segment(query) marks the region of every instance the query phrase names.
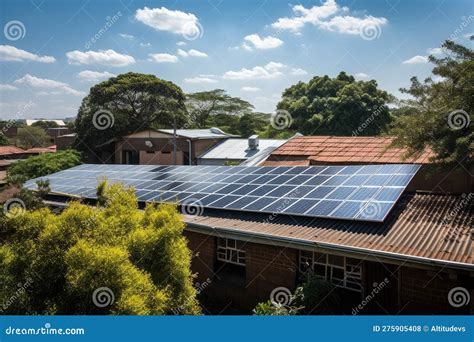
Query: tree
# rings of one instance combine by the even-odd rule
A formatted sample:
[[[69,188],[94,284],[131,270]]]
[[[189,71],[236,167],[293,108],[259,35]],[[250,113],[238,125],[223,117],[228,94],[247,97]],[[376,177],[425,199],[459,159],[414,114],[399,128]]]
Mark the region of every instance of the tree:
[[[442,46],[445,55],[439,59],[431,55],[429,59],[435,66],[432,72],[437,79],[430,77],[422,83],[415,76],[411,80],[411,86],[407,89],[400,89],[405,93],[411,95],[411,99],[401,102],[406,115],[401,115],[396,119],[392,132],[396,137],[394,145],[408,148],[408,155],[414,155],[429,147],[436,153],[432,161],[436,162],[442,165],[468,166],[472,165],[474,156],[474,131],[472,127],[474,120],[474,50],[450,41],[446,41]]]
[[[175,120],[178,127],[183,126],[187,121],[186,109],[184,104],[185,96],[181,89],[174,83],[160,79],[153,75],[134,73],[130,72],[113,77],[92,87],[89,94],[83,99],[75,124],[75,130],[77,134],[77,146],[79,150],[95,149],[99,145],[111,139],[134,131],[152,128],[171,127]]]
[[[34,122],[31,126],[35,127],[39,127],[45,130],[48,128],[57,128],[60,126],[54,121],[46,120],[44,121],[38,121]]]
[[[0,304],[0,314],[97,314],[152,315],[170,314],[177,312],[184,314],[199,314],[200,310],[192,283],[192,275],[190,269],[191,253],[182,234],[184,226],[177,208],[170,204],[149,204],[144,211],[140,211],[133,189],[125,189],[121,184],[115,184],[104,191],[107,198],[105,206],[91,207],[76,202],[70,203],[69,207],[57,215],[45,208],[25,212],[21,215],[6,215],[0,218],[5,229],[5,243],[0,244]]]
[[[4,134],[0,132],[0,146],[5,146],[9,145],[9,142],[7,138]]]
[[[363,135],[368,136],[377,135],[384,131],[390,122],[390,116],[387,104],[394,98],[383,90],[378,89],[376,81],[355,81],[354,77],[342,72],[335,78],[331,78],[327,75],[322,77],[318,76],[311,79],[308,83],[300,82],[283,91],[283,100],[277,105],[277,109],[289,111],[293,122],[290,128],[306,135],[326,134],[331,135]]]
[[[38,127],[30,126],[26,126],[28,127],[19,128],[16,139],[17,139],[17,146],[27,149],[35,147],[44,147],[49,145],[50,138],[42,128]]]
[[[11,184],[20,184],[29,179],[45,176],[77,165],[81,163],[80,155],[78,152],[71,150],[67,150],[54,153],[46,153],[31,157],[27,159],[17,161],[8,168],[7,173],[7,181]]]
[[[190,121],[193,126],[199,128],[205,127],[207,121],[211,116],[219,114],[237,115],[241,115],[250,111],[254,108],[252,104],[238,97],[233,97],[225,93],[225,90],[219,89],[209,91],[198,92],[187,95],[186,106],[190,117]]]
[[[251,135],[258,134],[262,131],[264,131],[269,124],[269,119],[271,118],[267,115],[260,113],[245,113],[240,117],[238,126],[239,131],[239,135],[244,138],[250,137]]]

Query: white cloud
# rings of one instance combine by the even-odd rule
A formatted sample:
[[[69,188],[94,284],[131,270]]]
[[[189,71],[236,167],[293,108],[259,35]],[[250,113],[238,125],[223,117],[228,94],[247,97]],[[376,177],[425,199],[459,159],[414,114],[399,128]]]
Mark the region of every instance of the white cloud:
[[[178,55],[182,57],[207,57],[209,56],[205,53],[194,49],[191,49],[187,51],[180,49],[178,49],[177,52]]]
[[[119,36],[125,39],[129,40],[133,40],[135,37],[133,35],[120,33]]]
[[[55,62],[55,58],[51,56],[40,56],[29,52],[24,50],[19,49],[13,46],[7,45],[0,45],[0,61],[32,61],[44,63],[51,63]]]
[[[241,88],[241,91],[248,92],[257,92],[261,91],[261,89],[257,87],[255,87],[245,86]]]
[[[152,8],[144,7],[143,9],[139,9],[136,11],[135,18],[139,21],[159,31],[165,31],[177,34],[181,34],[184,35],[190,32],[194,32],[199,31],[199,23],[197,17],[193,14],[175,10],[176,11],[170,10],[164,7],[158,8]]]
[[[18,88],[14,86],[7,84],[0,84],[0,90],[4,91],[9,90],[18,90]]]
[[[149,47],[152,45],[149,43],[140,43],[139,45],[142,47]]]
[[[261,38],[258,34],[250,34],[252,35],[248,35],[243,39],[247,42],[249,42],[257,49],[270,49],[278,47],[282,45],[283,41],[275,37],[269,36]]]
[[[275,62],[271,62],[263,66],[256,66],[251,69],[242,68],[241,70],[237,71],[228,71],[224,73],[223,78],[226,79],[242,80],[261,79],[269,79],[276,78],[284,74],[280,71],[286,66],[284,64]]]
[[[314,6],[308,9],[301,5],[297,5],[292,8],[294,15],[291,17],[280,18],[272,24],[272,27],[279,30],[288,30],[294,33],[300,33],[301,29],[307,24],[311,24],[321,29],[338,32],[343,34],[358,35],[365,29],[368,31],[373,28],[378,31],[382,26],[388,23],[387,19],[382,17],[366,16],[362,18],[348,15],[349,8],[345,7],[340,7],[335,0],[328,0],[319,6]]]
[[[77,65],[81,64],[86,65],[95,65],[93,64],[102,65],[116,67],[124,67],[135,63],[135,59],[131,56],[123,54],[117,53],[116,51],[109,49],[110,50],[89,51],[83,52],[78,50],[67,52],[66,55],[68,59],[68,63]]]
[[[174,63],[178,62],[178,58],[177,56],[165,53],[158,53],[156,54],[149,54],[153,61],[160,63]]]
[[[175,44],[179,46],[183,46],[187,45],[186,42],[182,41],[180,41]]]
[[[303,69],[299,68],[292,68],[290,72],[291,75],[305,75],[309,73]]]
[[[409,59],[402,62],[402,64],[424,64],[428,63],[428,57],[419,55],[417,55]]]
[[[205,83],[217,83],[217,80],[216,80],[212,78],[211,79],[212,75],[199,75],[199,77],[189,78],[185,78],[184,82],[194,84]]]
[[[358,78],[365,79],[369,77],[369,75],[365,73],[361,72],[357,73],[356,72],[355,77]]]
[[[97,81],[108,78],[116,76],[116,75],[106,71],[102,72],[93,71],[89,70],[85,70],[78,73],[78,77],[83,81]]]
[[[444,52],[443,48],[439,48],[440,47],[436,48],[431,48],[427,49],[427,52],[428,54],[438,56],[444,54]]]
[[[33,76],[29,74],[27,74],[21,78],[13,82],[16,84],[25,84],[35,88],[52,89],[57,91],[52,94],[64,93],[76,96],[82,96],[86,93],[71,88],[68,84],[49,79],[44,79]]]

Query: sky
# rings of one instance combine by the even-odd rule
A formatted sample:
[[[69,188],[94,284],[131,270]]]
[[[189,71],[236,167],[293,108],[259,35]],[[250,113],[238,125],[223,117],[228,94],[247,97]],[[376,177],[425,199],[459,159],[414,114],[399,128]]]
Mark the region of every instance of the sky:
[[[361,80],[375,79],[380,87],[398,97],[403,97],[398,88],[409,86],[412,75],[423,79],[430,75],[432,66],[426,58],[431,54],[441,57],[444,53],[440,46],[444,40],[451,39],[471,47],[468,36],[474,32],[474,0],[351,0],[322,0],[293,2],[274,0],[201,0],[197,1],[75,0],[1,0],[0,5],[0,82],[0,119],[61,118],[76,116],[81,102],[93,85],[112,76],[131,71],[152,74],[175,83],[187,93],[224,88],[230,95],[241,97],[254,105],[256,111],[273,112],[285,89],[300,81],[308,82],[314,76],[335,76],[343,70]]]

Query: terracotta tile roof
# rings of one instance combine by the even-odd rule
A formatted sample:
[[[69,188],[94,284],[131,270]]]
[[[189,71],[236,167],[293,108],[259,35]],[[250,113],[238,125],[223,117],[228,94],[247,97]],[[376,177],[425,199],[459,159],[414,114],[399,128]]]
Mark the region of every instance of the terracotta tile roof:
[[[429,158],[434,155],[431,150],[427,150],[420,155],[413,158],[405,159],[402,157],[407,150],[399,148],[389,148],[394,138],[392,137],[349,137],[327,136],[302,136],[291,139],[273,152],[268,160],[278,160],[286,156],[300,157],[308,159],[314,163],[417,163],[424,164],[429,163]]]
[[[453,262],[466,264],[474,270],[473,235],[472,229],[474,218],[472,201],[466,204],[461,196],[413,193],[403,195],[387,218],[383,223],[308,218],[283,215],[276,215],[275,219],[268,223],[268,215],[226,211],[228,212],[204,210],[204,216],[184,216],[185,222],[189,225],[195,224],[211,227],[211,231],[252,234],[254,236],[265,234],[265,239],[304,241],[316,244],[334,245],[341,250],[353,251],[359,249],[400,255],[415,262],[417,257],[442,262]]]
[[[266,160],[259,165],[261,166],[308,166],[310,165],[310,161],[306,159],[307,160]]]
[[[24,150],[15,146],[0,146],[0,155],[7,155],[20,154],[25,152]]]
[[[45,147],[39,147],[31,148],[25,151],[25,153],[40,153],[38,154],[45,153],[51,153],[56,152],[56,145],[51,145],[53,146]]]

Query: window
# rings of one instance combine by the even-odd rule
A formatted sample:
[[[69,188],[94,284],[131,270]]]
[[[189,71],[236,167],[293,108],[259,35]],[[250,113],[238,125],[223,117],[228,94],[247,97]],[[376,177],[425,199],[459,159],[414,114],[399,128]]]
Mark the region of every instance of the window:
[[[217,261],[215,265],[216,269],[215,270],[217,278],[221,281],[225,282],[227,286],[245,287],[246,282],[246,254],[243,248],[244,243],[238,240],[223,238],[217,238],[217,249],[216,251]]]
[[[360,292],[362,291],[361,277],[362,273],[361,265],[359,260],[341,256],[331,255],[314,252],[304,251],[300,251],[300,258],[299,262],[300,266],[300,270],[304,275],[309,271],[313,271],[314,275],[331,283],[337,286]]]
[[[245,266],[245,252],[241,249],[243,242],[232,239],[222,238],[218,238],[217,259],[220,261],[237,265]]]

